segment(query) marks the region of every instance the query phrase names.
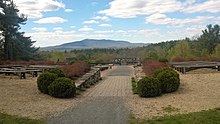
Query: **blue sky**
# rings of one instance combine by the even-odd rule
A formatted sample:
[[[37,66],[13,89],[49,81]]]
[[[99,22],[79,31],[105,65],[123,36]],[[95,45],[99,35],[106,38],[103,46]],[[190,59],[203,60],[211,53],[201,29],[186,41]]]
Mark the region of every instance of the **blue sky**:
[[[65,43],[89,38],[96,39],[104,39],[123,40],[138,43],[155,43],[163,41],[179,39],[187,37],[193,38],[198,37],[201,31],[205,29],[207,24],[220,24],[220,0],[14,0],[21,13],[25,14],[28,18],[26,25],[22,26],[22,31],[25,31],[27,36],[31,36],[33,40],[38,41],[33,45],[43,47],[57,45]]]

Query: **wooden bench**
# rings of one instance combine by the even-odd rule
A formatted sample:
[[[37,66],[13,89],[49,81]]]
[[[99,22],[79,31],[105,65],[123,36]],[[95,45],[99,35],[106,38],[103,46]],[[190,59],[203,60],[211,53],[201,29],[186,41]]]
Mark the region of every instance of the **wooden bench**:
[[[26,78],[25,73],[28,71],[22,70],[0,70],[0,73],[4,73],[6,75],[14,74],[19,76],[20,79],[25,79]]]
[[[40,72],[40,70],[36,69],[32,69],[22,68],[18,69],[6,68],[1,68],[0,71],[0,73],[4,73],[6,75],[14,74],[19,76],[21,80],[22,79],[25,79],[26,77],[26,73],[31,73],[32,77],[37,77],[38,76],[38,72]]]
[[[184,74],[188,71],[200,68],[213,68],[218,70],[219,72],[220,70],[220,62],[215,62],[199,61],[190,61],[188,62],[172,62],[168,64],[172,65],[170,66],[176,69],[178,71]]]

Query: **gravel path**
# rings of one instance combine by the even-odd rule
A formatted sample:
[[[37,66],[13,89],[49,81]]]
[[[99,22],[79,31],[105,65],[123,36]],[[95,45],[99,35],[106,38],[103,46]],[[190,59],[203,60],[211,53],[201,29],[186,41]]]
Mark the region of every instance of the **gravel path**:
[[[200,111],[207,110],[215,108],[220,107],[220,73],[213,69],[200,69],[192,71],[185,73],[187,74],[181,74],[180,72],[180,78],[181,82],[180,87],[178,91],[172,93],[164,94],[161,96],[153,98],[141,98],[137,95],[133,95],[133,98],[129,97],[126,102],[131,110],[132,115],[137,118],[148,119],[150,119],[154,117],[168,115],[180,114]],[[168,112],[163,108],[170,108],[170,107],[174,110],[170,112]]]
[[[60,115],[55,117],[49,118],[48,121],[49,124],[83,124],[127,124],[128,122],[129,114],[129,110],[125,107],[124,102],[124,98],[132,95],[130,81],[131,76],[132,72],[132,68],[129,66],[116,66],[118,67],[113,68],[106,76],[102,82],[101,82],[86,93],[81,97],[85,97],[85,100],[76,106]]]

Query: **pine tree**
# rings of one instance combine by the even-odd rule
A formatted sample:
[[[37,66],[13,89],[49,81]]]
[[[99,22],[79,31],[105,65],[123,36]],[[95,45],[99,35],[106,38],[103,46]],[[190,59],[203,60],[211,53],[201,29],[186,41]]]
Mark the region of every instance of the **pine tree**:
[[[2,33],[2,37],[3,37],[2,41],[3,49],[4,56],[2,57],[6,60],[28,60],[33,59],[33,57],[38,49],[37,49],[31,45],[35,42],[31,41],[30,37],[26,37],[24,36],[24,32],[19,32],[20,28],[20,25],[24,25],[27,19],[24,15],[20,15],[18,10],[13,2],[13,0],[1,0],[0,4],[0,8],[2,8],[2,13],[0,14],[1,18],[0,23],[0,30]]]
[[[207,29],[203,30],[202,32],[203,34],[198,38],[198,42],[199,41],[201,46],[207,49],[208,53],[211,54],[214,50],[216,46],[220,43],[220,26],[218,25],[214,25],[213,27],[210,23],[210,25],[207,25]]]

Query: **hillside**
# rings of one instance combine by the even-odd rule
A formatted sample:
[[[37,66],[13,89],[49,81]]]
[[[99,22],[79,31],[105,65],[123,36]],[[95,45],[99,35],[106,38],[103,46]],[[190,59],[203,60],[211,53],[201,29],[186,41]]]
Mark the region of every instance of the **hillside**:
[[[103,40],[89,39],[84,39],[84,40],[72,42],[59,45],[55,46],[45,47],[41,48],[41,50],[50,50],[48,51],[53,50],[66,50],[79,49],[83,49],[100,48],[123,48],[130,47],[128,48],[141,46],[145,46],[148,44],[140,43],[131,43],[127,41],[119,41],[109,40],[101,39]]]

